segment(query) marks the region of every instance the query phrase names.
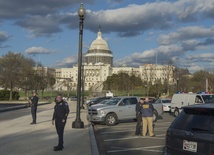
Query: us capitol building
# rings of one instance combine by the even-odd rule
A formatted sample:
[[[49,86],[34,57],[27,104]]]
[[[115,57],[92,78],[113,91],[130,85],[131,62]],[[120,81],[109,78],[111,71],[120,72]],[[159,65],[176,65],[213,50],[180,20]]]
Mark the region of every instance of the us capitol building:
[[[84,89],[87,90],[91,89],[95,92],[101,92],[103,88],[103,83],[107,78],[107,77],[120,72],[124,72],[129,74],[133,74],[137,76],[140,76],[143,81],[152,81],[153,84],[157,79],[163,83],[167,77],[169,79],[168,81],[172,84],[174,83],[173,74],[175,67],[167,65],[147,64],[143,64],[137,68],[124,66],[120,67],[113,67],[113,54],[108,45],[106,41],[102,37],[102,33],[100,29],[97,34],[97,38],[94,40],[84,56],[84,64],[82,74],[84,78]],[[76,90],[77,88],[78,65],[75,65],[71,68],[63,68],[55,69],[56,84],[54,86],[54,90]]]

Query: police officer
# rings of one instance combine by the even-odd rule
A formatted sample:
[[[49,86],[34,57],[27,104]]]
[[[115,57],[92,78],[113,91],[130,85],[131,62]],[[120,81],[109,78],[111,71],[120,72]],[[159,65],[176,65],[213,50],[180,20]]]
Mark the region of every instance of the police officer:
[[[29,124],[36,124],[36,115],[38,102],[39,98],[38,100],[37,93],[36,92],[32,92],[32,97],[30,97],[31,112],[33,121]]]
[[[56,103],[54,107],[54,111],[52,121],[52,125],[56,124],[55,125],[58,136],[58,145],[56,146],[54,146],[54,151],[59,151],[63,149],[64,148],[63,143],[64,128],[66,123],[67,117],[69,113],[69,107],[67,102],[62,99],[62,95],[60,94],[58,94],[55,100]]]
[[[140,100],[136,105],[135,109],[136,113],[137,124],[136,125],[135,135],[140,135],[141,133],[141,124],[142,120],[141,111],[141,103],[142,105],[144,101],[143,98],[140,98]]]
[[[148,98],[149,97],[147,97],[142,105],[141,111],[142,115],[142,121],[143,127],[142,136],[146,136],[147,131],[147,127],[149,132],[150,137],[154,137],[155,135],[153,129],[153,112],[154,108],[152,104],[150,102]]]

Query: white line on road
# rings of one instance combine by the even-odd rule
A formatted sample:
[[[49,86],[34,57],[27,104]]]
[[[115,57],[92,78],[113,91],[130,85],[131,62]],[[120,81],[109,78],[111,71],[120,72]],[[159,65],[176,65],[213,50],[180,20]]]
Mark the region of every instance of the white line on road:
[[[133,132],[136,130],[132,129],[134,130],[125,130],[113,131],[99,132],[102,134],[107,134],[118,133],[129,132]],[[155,127],[154,131],[166,131],[168,127]]]
[[[137,136],[129,137],[125,138],[121,138],[109,139],[103,140],[107,142],[108,141],[115,141],[126,140],[139,138],[146,139],[165,139],[165,137],[159,137],[157,134],[156,137],[152,137],[146,136],[147,137]]]
[[[160,148],[164,147],[164,145],[161,145],[157,146],[151,146],[147,147],[135,148],[131,148],[127,149],[117,150],[107,151],[108,153],[121,152],[130,151],[141,150],[153,152],[164,152],[161,150],[152,150],[155,148]]]

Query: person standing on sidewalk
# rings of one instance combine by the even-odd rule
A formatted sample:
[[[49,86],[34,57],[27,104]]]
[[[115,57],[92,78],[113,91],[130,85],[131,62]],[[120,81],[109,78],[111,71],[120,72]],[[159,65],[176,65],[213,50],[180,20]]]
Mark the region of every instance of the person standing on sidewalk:
[[[136,113],[137,124],[136,125],[135,135],[141,135],[141,130],[142,118],[141,111],[141,107],[144,101],[143,98],[140,98],[140,100],[136,105],[135,109]]]
[[[29,124],[36,124],[36,119],[37,107],[39,98],[38,97],[36,92],[32,92],[32,97],[30,97],[31,112],[33,121]]]
[[[54,151],[59,151],[63,149],[65,147],[63,146],[64,140],[63,142],[64,128],[66,123],[67,117],[69,113],[69,107],[67,102],[62,99],[62,94],[58,94],[56,98],[56,103],[54,107],[54,111],[52,119],[52,125],[56,124],[55,125],[58,136],[58,145],[56,146],[54,146]]]
[[[154,137],[155,135],[153,129],[153,112],[154,108],[152,104],[153,103],[150,103],[148,96],[146,99],[145,97],[145,101],[142,105],[141,111],[142,115],[142,121],[143,127],[142,136],[146,136],[147,132],[147,127],[149,132],[150,137]]]

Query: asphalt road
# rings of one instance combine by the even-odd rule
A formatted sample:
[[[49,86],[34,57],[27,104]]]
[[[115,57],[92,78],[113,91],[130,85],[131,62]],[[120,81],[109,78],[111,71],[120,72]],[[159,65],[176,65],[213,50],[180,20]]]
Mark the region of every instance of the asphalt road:
[[[24,108],[8,111],[4,112],[0,112],[0,121],[13,119],[24,116],[29,115],[31,115],[31,111],[30,107],[26,107],[28,108]],[[50,109],[50,105],[48,104],[46,105],[39,105],[37,108],[37,112],[40,112],[45,110]],[[54,103],[53,106],[51,107],[54,107]]]
[[[136,124],[137,123],[132,120],[127,121],[125,122],[121,122],[115,126],[97,125],[94,126],[94,129],[100,155],[137,155],[141,154],[148,155],[162,155],[164,154],[165,146],[165,134],[168,127],[174,119],[174,116],[173,116],[168,113],[164,113],[161,118],[155,124],[154,132],[156,136],[157,137],[153,137],[145,136],[147,137],[137,136],[135,134],[135,128]]]

